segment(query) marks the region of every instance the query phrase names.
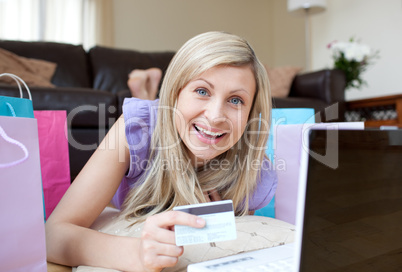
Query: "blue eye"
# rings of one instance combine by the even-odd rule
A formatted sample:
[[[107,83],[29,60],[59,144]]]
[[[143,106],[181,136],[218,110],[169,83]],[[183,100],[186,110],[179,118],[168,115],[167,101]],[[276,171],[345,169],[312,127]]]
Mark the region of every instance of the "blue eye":
[[[199,95],[204,96],[208,95],[207,91],[205,89],[199,88],[201,89],[197,89],[196,91]]]
[[[230,99],[230,103],[231,103],[235,105],[243,104],[243,101],[241,99],[237,98],[232,98]]]

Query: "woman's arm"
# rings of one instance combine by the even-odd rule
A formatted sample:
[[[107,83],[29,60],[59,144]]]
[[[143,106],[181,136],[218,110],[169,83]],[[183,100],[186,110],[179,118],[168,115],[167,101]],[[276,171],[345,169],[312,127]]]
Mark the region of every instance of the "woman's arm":
[[[113,126],[102,142],[78,176],[74,181],[46,223],[47,254],[48,260],[57,263],[73,266],[85,264],[109,267],[128,252],[127,247],[135,247],[136,241],[108,235],[88,229],[111,200],[119,185],[129,165],[129,154],[126,144],[124,125],[124,120],[121,116]],[[126,252],[119,252],[119,248],[126,248]]]
[[[167,212],[149,218],[144,226],[141,238],[123,237],[115,236],[88,229],[111,200],[129,166],[130,159],[125,134],[124,119],[120,117],[68,190],[46,223],[47,256],[49,261],[71,266],[85,265],[112,268],[125,271],[159,271],[164,267],[175,265],[178,257],[182,254],[183,248],[175,246],[173,227],[176,223],[196,227],[203,227],[204,221],[197,221],[197,217],[185,213],[175,212]]]

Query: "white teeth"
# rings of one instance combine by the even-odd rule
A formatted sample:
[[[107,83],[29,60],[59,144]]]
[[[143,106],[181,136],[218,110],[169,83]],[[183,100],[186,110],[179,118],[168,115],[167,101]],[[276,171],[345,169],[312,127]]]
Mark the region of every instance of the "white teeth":
[[[197,129],[198,130],[210,136],[218,137],[223,135],[225,133],[218,133],[209,131],[202,128],[196,125],[194,125]]]

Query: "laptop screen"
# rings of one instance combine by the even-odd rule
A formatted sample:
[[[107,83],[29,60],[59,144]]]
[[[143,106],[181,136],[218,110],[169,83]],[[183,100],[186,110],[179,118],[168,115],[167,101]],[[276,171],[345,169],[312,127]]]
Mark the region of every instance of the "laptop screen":
[[[333,131],[313,130],[310,135],[310,154],[307,180],[301,263],[301,271],[401,271],[402,267],[402,130],[389,130]]]

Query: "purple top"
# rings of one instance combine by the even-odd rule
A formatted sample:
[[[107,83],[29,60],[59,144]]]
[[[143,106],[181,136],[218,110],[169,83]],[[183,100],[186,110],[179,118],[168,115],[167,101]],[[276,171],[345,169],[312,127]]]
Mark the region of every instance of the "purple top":
[[[159,105],[158,100],[151,101],[134,98],[126,98],[123,105],[123,112],[125,123],[126,138],[129,146],[131,163],[129,171],[123,179],[116,193],[113,198],[112,202],[119,210],[127,194],[147,168],[147,164],[149,157],[149,145],[154,128],[156,124],[157,110]],[[276,173],[268,160],[264,159],[262,166],[261,179],[257,182],[257,186],[252,196],[249,201],[249,210],[256,210],[265,207],[273,197],[277,186],[277,178]]]

